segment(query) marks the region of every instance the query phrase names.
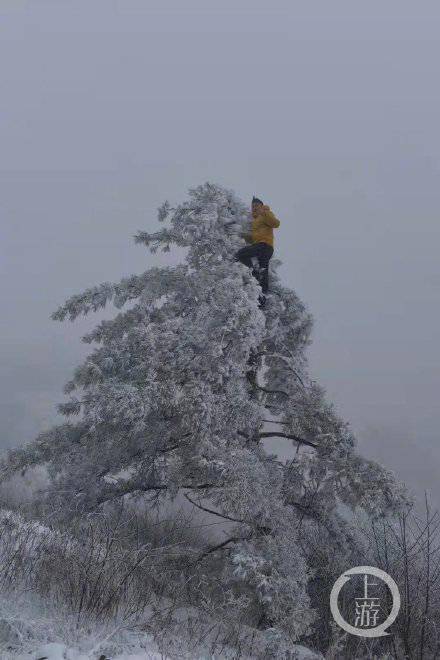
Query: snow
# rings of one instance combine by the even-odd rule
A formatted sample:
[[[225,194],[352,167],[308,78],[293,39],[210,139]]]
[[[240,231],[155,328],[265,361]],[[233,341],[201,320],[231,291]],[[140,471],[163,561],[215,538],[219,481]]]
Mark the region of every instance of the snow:
[[[52,643],[41,646],[32,657],[36,660],[96,660],[96,652],[88,653],[83,653],[60,643]],[[124,653],[112,656],[111,660],[167,660],[163,655],[152,651],[151,653],[147,652],[137,653]],[[323,660],[323,656],[301,645],[295,645],[291,651],[295,660]],[[18,656],[17,660],[29,660],[30,654]]]
[[[72,648],[68,648],[65,644],[59,643],[50,643],[40,646],[35,652],[23,654],[16,656],[16,660],[28,660],[32,657],[32,660],[96,660],[101,654],[94,651],[87,653],[82,652]],[[147,652],[137,653],[124,653],[112,656],[111,660],[166,660],[163,655],[152,651],[151,653]]]
[[[88,653],[83,653],[60,643],[50,643],[42,646],[37,650],[34,656],[36,660],[96,660],[97,656],[96,652]],[[166,660],[163,655],[154,652],[150,653],[146,652],[137,654],[120,654],[113,656],[111,660]],[[29,654],[20,656],[20,660],[29,660]]]
[[[295,645],[292,649],[292,653],[295,660],[324,660],[323,656],[319,653],[317,653],[301,645]]]
[[[326,399],[324,390],[308,375],[306,355],[313,320],[295,292],[283,286],[277,273],[278,260],[271,262],[272,295],[263,312],[258,308],[259,287],[250,270],[232,258],[240,243],[224,229],[227,222],[246,223],[249,209],[231,192],[209,183],[191,191],[189,200],[175,209],[163,204],[159,213],[161,222],[172,211],[168,226],[155,233],[139,232],[135,240],[151,249],[187,248],[185,263],[170,267],[154,267],[113,284],[106,282],[73,296],[52,315],[55,320],[74,319],[110,304],[127,308],[111,320],[103,321],[83,339],[97,345],[66,386],[70,399],[58,408],[64,415],[81,414],[78,422],[57,425],[0,461],[3,481],[38,465],[48,465],[48,485],[35,495],[35,512],[43,511],[43,522],[50,517],[50,529],[0,512],[0,559],[11,568],[15,590],[47,597],[48,616],[27,612],[0,600],[0,623],[5,629],[0,650],[28,653],[23,658],[55,660],[97,659],[106,652],[112,660],[162,657],[146,635],[128,639],[127,631],[153,630],[165,652],[173,656],[177,644],[180,658],[185,644],[183,621],[163,634],[136,621],[106,619],[90,631],[78,630],[90,611],[103,616],[105,610],[135,612],[155,597],[153,586],[144,593],[136,584],[140,544],[130,532],[121,543],[122,528],[93,522],[90,533],[79,537],[58,531],[55,523],[105,514],[144,492],[146,500],[153,491],[165,501],[183,494],[195,519],[201,509],[235,525],[232,535],[219,547],[207,537],[189,541],[187,521],[176,520],[177,537],[170,537],[182,560],[184,579],[198,580],[200,595],[192,586],[189,592],[179,576],[165,531],[157,545],[142,543],[142,585],[158,585],[157,593],[173,593],[173,606],[187,612],[189,604],[197,603],[200,626],[219,608],[223,648],[254,607],[259,607],[274,627],[264,631],[252,629],[251,654],[261,640],[273,654],[281,648],[292,651],[290,640],[306,640],[312,633],[317,614],[310,602],[308,583],[316,568],[303,544],[313,547],[301,533],[305,507],[312,534],[314,524],[321,537],[321,519],[326,519],[323,555],[332,557],[337,547],[341,563],[350,557],[357,536],[338,511],[339,501],[354,510],[360,507],[374,517],[397,511],[409,500],[391,472],[355,453],[354,436]],[[292,441],[289,463],[277,459],[273,438]],[[296,660],[313,660],[321,657],[299,644],[294,649]],[[273,429],[263,434],[260,427],[269,413]],[[71,580],[65,580],[67,560],[75,567]],[[193,500],[186,491],[199,492],[205,504]],[[313,483],[313,505],[303,501]],[[205,646],[206,635],[197,629],[197,643]],[[210,584],[222,583],[220,601]],[[267,453],[261,441],[270,436]],[[94,607],[99,596],[104,607]]]

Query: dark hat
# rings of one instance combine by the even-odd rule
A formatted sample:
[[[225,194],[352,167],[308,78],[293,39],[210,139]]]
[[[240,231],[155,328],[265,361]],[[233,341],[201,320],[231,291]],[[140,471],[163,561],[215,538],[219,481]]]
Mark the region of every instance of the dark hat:
[[[261,200],[258,198],[254,196],[252,199],[252,203],[256,203],[263,204],[262,200]]]

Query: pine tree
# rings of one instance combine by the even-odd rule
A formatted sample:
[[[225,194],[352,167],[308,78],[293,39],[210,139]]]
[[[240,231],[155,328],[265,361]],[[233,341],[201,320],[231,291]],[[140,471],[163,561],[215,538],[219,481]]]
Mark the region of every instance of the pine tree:
[[[332,552],[347,549],[354,535],[340,508],[360,508],[373,518],[398,510],[406,498],[405,491],[386,469],[357,455],[353,434],[325,398],[323,390],[308,375],[305,351],[310,342],[312,318],[295,293],[281,284],[275,258],[271,263],[271,293],[263,310],[258,307],[259,285],[248,269],[232,257],[240,245],[239,231],[248,221],[248,210],[232,192],[208,183],[190,191],[188,201],[172,209],[167,202],[159,210],[158,219],[164,226],[154,233],[139,232],[134,239],[154,252],[176,246],[185,250],[184,262],[174,267],[155,267],[114,284],[105,283],[72,297],[52,315],[55,320],[73,319],[105,307],[110,302],[123,310],[112,319],[101,322],[83,340],[96,346],[65,388],[70,399],[59,407],[68,419],[22,449],[11,452],[3,464],[3,477],[35,465],[46,464],[52,480],[45,498],[80,516],[121,499],[141,495],[147,502],[181,494],[194,506],[230,523],[229,534],[222,543],[208,547],[198,562],[203,573],[203,563],[214,556],[222,560],[222,583],[228,595],[249,594],[257,614],[252,624],[295,641],[310,634],[315,616],[307,587],[315,571],[302,545],[305,535],[319,528]],[[270,452],[270,439],[276,435],[292,442],[292,458],[286,463]]]

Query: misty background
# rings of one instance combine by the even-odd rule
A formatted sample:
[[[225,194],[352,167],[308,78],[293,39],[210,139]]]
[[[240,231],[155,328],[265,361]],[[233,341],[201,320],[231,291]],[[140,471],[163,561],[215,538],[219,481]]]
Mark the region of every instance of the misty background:
[[[0,448],[5,449],[28,441],[56,420],[55,404],[63,400],[62,387],[89,348],[79,340],[87,329],[106,313],[70,324],[50,321],[50,313],[69,296],[102,281],[114,281],[176,257],[153,256],[131,240],[137,229],[155,230],[157,208],[166,198],[173,204],[184,200],[187,189],[208,180],[232,188],[246,201],[255,193],[270,205],[282,223],[274,238],[285,284],[295,289],[315,317],[314,342],[309,352],[312,375],[324,385],[337,408],[358,435],[361,452],[389,466],[419,494],[427,487],[435,504],[440,505],[439,387],[440,383],[439,152],[439,5],[434,2],[326,2],[211,0],[63,0],[2,0],[0,7],[0,340]]]

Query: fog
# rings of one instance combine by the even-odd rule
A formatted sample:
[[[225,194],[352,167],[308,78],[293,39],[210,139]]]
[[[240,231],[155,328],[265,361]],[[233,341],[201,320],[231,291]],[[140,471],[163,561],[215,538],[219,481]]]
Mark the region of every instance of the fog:
[[[68,296],[103,281],[111,281],[161,262],[131,240],[137,229],[154,230],[157,208],[166,198],[175,203],[184,200],[187,189],[209,180],[234,189],[246,201],[255,193],[271,206],[282,222],[276,236],[276,255],[283,261],[283,279],[306,303],[316,319],[310,356],[312,372],[358,435],[361,452],[388,465],[419,494],[426,488],[440,506],[437,475],[440,465],[438,392],[440,383],[439,152],[439,6],[433,2],[315,2],[239,0],[121,1],[96,0],[48,1],[3,0],[0,9],[0,205],[1,243],[0,446],[6,448],[28,441],[56,419],[55,404],[63,400],[62,388],[86,350],[79,339],[93,319],[62,325],[49,320],[51,312]]]

